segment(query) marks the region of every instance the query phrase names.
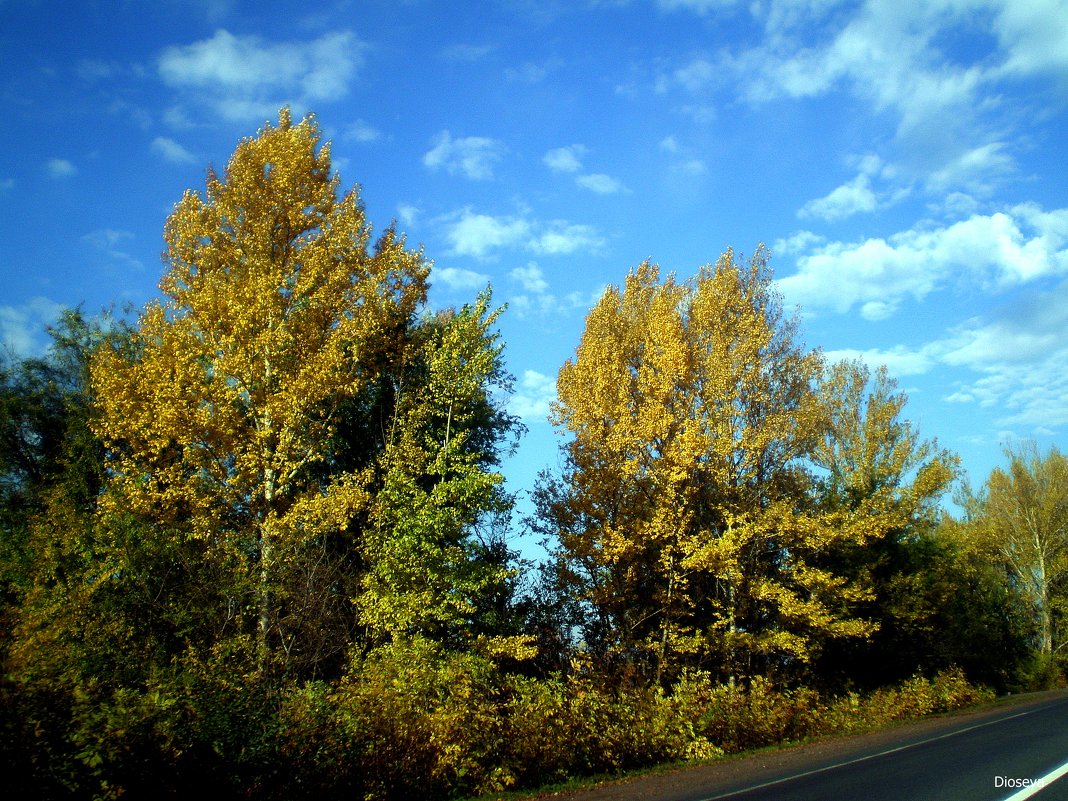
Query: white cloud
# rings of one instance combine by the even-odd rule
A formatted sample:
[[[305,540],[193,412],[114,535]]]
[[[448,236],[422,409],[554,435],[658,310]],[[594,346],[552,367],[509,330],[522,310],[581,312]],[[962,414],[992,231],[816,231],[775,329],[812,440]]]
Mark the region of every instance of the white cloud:
[[[888,115],[896,127],[893,143],[901,154],[901,165],[914,180],[930,180],[930,191],[976,190],[998,181],[1015,168],[1015,159],[1004,143],[1019,121],[1013,117],[1021,109],[1002,102],[1004,80],[1040,75],[1058,80],[1060,89],[1068,89],[1068,19],[1063,0],[922,0],[908,3],[872,0],[851,4],[830,0],[761,0],[747,6],[765,32],[760,44],[717,56],[706,68],[699,58],[676,70],[672,83],[694,88],[723,73],[754,103],[781,98],[810,98],[843,91],[852,94],[878,115]],[[957,38],[966,38],[968,50],[956,47]],[[706,4],[693,0],[702,9]]]
[[[952,369],[971,376],[956,380],[952,391],[946,393],[943,400],[957,404],[974,404],[993,411],[997,425],[1007,428],[1024,428],[1029,435],[1068,425],[1068,340],[1063,336],[1068,327],[1068,281],[1064,281],[1051,291],[1035,292],[1002,307],[991,316],[974,318],[949,330],[944,337],[913,348],[901,345],[889,349],[851,350],[832,351],[825,354],[829,362],[844,358],[859,358],[873,367],[885,364],[893,376],[908,376]]]
[[[887,349],[869,349],[865,350],[847,349],[827,351],[824,355],[828,363],[844,360],[859,360],[874,369],[885,365],[891,376],[897,377],[926,374],[938,364],[938,353],[942,348],[937,342],[919,349],[912,349],[902,345]]]
[[[503,156],[506,150],[502,143],[494,139],[482,137],[469,137],[453,139],[447,129],[437,137],[435,146],[423,156],[423,164],[432,170],[443,169],[450,174],[461,174],[472,180],[490,180],[493,176],[493,167]]]
[[[935,192],[945,192],[955,187],[961,187],[970,191],[982,194],[988,193],[1001,178],[1015,170],[1015,159],[1005,151],[1005,145],[1000,142],[992,142],[958,153],[940,168],[932,173],[927,180],[928,187]]]
[[[540,267],[534,262],[530,262],[524,267],[518,267],[509,272],[509,278],[521,287],[523,293],[510,297],[509,307],[521,318],[525,318],[532,314],[547,315],[565,313],[577,310],[586,311],[600,299],[605,287],[601,286],[592,291],[573,291],[562,297],[554,294]]]
[[[55,179],[62,179],[72,177],[78,173],[78,170],[73,163],[68,160],[60,158],[52,158],[47,162],[46,167],[49,176]]]
[[[1061,79],[1068,73],[1068,17],[1063,0],[1030,0],[1026,2],[1004,0],[1000,5],[993,27],[1006,54],[999,71],[1006,74],[1026,76],[1037,74],[1048,74]]]
[[[577,224],[572,224],[562,220],[554,220],[543,230],[528,241],[527,247],[535,253],[550,255],[568,254],[580,250],[595,250],[603,246],[603,240],[592,226]]]
[[[468,207],[447,219],[448,228],[446,237],[454,254],[483,258],[499,248],[518,246],[527,239],[532,225],[525,219],[513,217],[495,217],[488,215],[473,213]]]
[[[547,422],[551,405],[556,399],[556,380],[550,376],[530,369],[524,371],[519,383],[518,389],[508,402],[508,408],[511,413],[520,417],[528,424]]]
[[[345,127],[342,133],[343,138],[361,143],[368,143],[376,141],[381,138],[381,132],[362,119],[358,119],[353,123]]]
[[[552,149],[544,155],[542,161],[552,172],[565,173],[572,173],[579,172],[582,168],[582,159],[587,152],[587,148],[579,143],[569,146]]]
[[[696,58],[684,67],[677,69],[673,74],[674,81],[690,92],[697,93],[708,87],[720,72],[716,65],[703,58]]]
[[[851,216],[858,213],[874,211],[879,206],[876,194],[872,191],[869,176],[862,173],[849,183],[841,185],[824,197],[809,201],[798,211],[798,216],[802,218],[816,217],[829,222]]]
[[[128,231],[106,228],[95,230],[83,236],[81,240],[113,262],[120,262],[134,269],[139,270],[143,269],[142,262],[122,248],[122,243],[134,239],[134,234]]]
[[[960,403],[975,403],[998,411],[998,424],[1005,426],[1023,426],[1032,431],[1068,425],[1068,340],[1063,336],[1068,327],[1068,282],[1063,282],[1052,291],[1032,294],[999,312],[994,319],[970,321],[955,329],[946,340],[937,344],[941,349],[940,359],[945,365],[967,368],[981,376],[973,381],[960,383],[947,400]]]
[[[445,237],[454,255],[466,255],[481,259],[490,256],[494,251],[506,248],[522,249],[540,255],[562,255],[581,250],[595,250],[603,246],[604,241],[592,226],[570,223],[564,219],[543,223],[520,216],[494,216],[475,213],[468,207],[438,219],[445,227]]]
[[[349,31],[337,31],[308,42],[269,42],[255,36],[236,36],[221,28],[210,38],[188,45],[167,47],[158,58],[159,74],[165,84],[187,93],[194,101],[203,103],[228,120],[244,121],[255,116],[273,115],[281,105],[293,101],[304,104],[338,100],[346,94],[350,83],[362,61],[363,44]]]
[[[614,194],[622,191],[623,187],[622,183],[617,179],[605,174],[597,173],[577,176],[575,180],[576,184],[583,188],[590,190],[598,194]]]
[[[490,279],[488,275],[465,269],[450,267],[442,268],[434,267],[432,271],[431,280],[438,280],[443,284],[453,290],[461,290],[482,289],[489,283]]]
[[[177,164],[192,163],[196,163],[196,158],[184,147],[172,139],[160,136],[155,138],[151,144],[151,148],[166,161]]]
[[[397,207],[398,218],[405,226],[410,227],[414,225],[420,214],[420,209],[416,206],[412,204],[401,203]]]
[[[529,262],[526,266],[514,268],[509,274],[509,277],[519,283],[526,292],[537,294],[543,294],[547,292],[549,288],[549,283],[545,280],[543,272],[535,262]]]
[[[45,335],[46,328],[58,319],[64,308],[61,304],[56,303],[45,297],[35,297],[25,303],[17,306],[4,305],[0,307],[0,340],[7,351],[22,358],[40,355],[45,350],[47,339]]]
[[[904,231],[887,239],[875,238],[856,243],[831,242],[797,259],[798,272],[777,282],[787,299],[806,308],[830,308],[842,314],[859,305],[866,319],[883,319],[894,313],[906,296],[921,300],[933,291],[959,279],[995,290],[1019,285],[1047,276],[1068,273],[1068,208],[1045,212],[1031,203],[988,215],[976,215],[946,227]]]
[[[825,237],[807,230],[800,230],[785,238],[779,239],[773,242],[771,250],[774,255],[789,255],[801,253],[813,249],[826,241]]]

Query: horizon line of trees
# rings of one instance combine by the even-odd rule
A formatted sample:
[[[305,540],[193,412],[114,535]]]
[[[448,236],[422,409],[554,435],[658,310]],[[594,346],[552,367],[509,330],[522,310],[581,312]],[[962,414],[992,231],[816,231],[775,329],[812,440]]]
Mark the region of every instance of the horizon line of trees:
[[[0,363],[0,542],[3,753],[36,795],[122,794],[164,766],[269,796],[265,767],[301,725],[332,733],[352,724],[353,708],[413,682],[432,699],[462,693],[463,681],[443,681],[460,663],[504,703],[580,678],[614,692],[676,697],[700,675],[712,686],[839,693],[880,688],[957,667],[974,683],[1005,691],[1058,681],[1068,636],[1068,457],[1023,445],[975,491],[959,489],[960,520],[939,505],[962,477],[959,460],[903,417],[907,398],[887,371],[851,361],[830,364],[803,345],[774,288],[766,249],[744,260],[730,250],[686,281],[641,263],[591,309],[576,353],[560,370],[551,421],[565,434],[562,467],[539,477],[529,527],[546,539],[550,557],[537,567],[523,563],[507,543],[513,505],[499,467],[524,430],[504,404],[511,387],[489,287],[462,307],[427,312],[429,261],[392,226],[374,238],[356,190],[342,191],[314,117],[295,122],[284,108],[277,123],[240,142],[223,175],[209,171],[204,192],[187,191],[166,223],[162,295],[129,323],[68,312],[53,329],[49,355]],[[411,721],[392,707],[389,727],[358,732],[380,750],[329,756],[429,776],[380,744],[401,740]],[[390,789],[364,784],[364,794],[390,796]]]

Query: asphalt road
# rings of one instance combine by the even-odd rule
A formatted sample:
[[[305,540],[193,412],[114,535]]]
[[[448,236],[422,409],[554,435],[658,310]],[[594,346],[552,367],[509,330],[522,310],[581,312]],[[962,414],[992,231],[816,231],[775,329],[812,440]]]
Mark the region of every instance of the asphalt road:
[[[798,748],[752,756],[599,787],[569,797],[575,801],[795,801],[832,801],[838,799],[862,801],[1018,801],[1068,801],[1068,691],[1059,691],[1019,699],[993,708],[924,721],[857,737],[829,739]],[[1023,783],[1049,777],[1041,788]]]

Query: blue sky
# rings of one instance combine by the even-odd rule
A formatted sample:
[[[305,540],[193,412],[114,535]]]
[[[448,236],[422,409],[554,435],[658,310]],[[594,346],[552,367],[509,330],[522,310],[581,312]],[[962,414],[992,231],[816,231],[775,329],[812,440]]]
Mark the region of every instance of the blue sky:
[[[66,305],[142,304],[157,294],[163,222],[186,188],[202,188],[207,165],[223,166],[240,137],[253,135],[283,105],[317,114],[345,186],[360,183],[369,216],[380,229],[392,219],[434,260],[433,304],[462,304],[491,282],[496,300],[510,304],[501,324],[518,392],[511,402],[530,430],[507,470],[514,489],[529,490],[538,469],[556,465],[558,440],[545,420],[557,370],[577,346],[585,314],[602,289],[647,257],[685,278],[732,246],[746,254],[765,241],[787,306],[801,306],[803,341],[835,358],[854,355],[887,366],[910,396],[908,413],[925,435],[958,452],[974,482],[981,483],[1010,439],[1065,445],[1068,411],[1068,8],[1067,0],[625,0],[482,2],[246,2],[237,0],[71,1],[0,0],[0,284],[0,333],[8,347],[26,355],[45,346],[44,326]]]

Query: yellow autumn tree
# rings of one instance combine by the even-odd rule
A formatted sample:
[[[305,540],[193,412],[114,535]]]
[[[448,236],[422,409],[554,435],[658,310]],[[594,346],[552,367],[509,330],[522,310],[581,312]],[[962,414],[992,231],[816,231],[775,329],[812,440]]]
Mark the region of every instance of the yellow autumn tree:
[[[100,412],[94,427],[107,448],[111,482],[103,513],[133,512],[162,525],[172,525],[203,544],[215,558],[244,574],[251,600],[231,599],[232,613],[256,640],[261,671],[267,668],[271,652],[290,652],[295,631],[285,625],[286,579],[295,564],[327,534],[344,529],[368,504],[366,471],[326,469],[339,412],[377,379],[414,312],[425,299],[428,266],[421,251],[406,249],[404,238],[390,227],[375,242],[355,188],[342,195],[316,121],[310,116],[295,124],[284,108],[277,124],[240,143],[221,176],[210,170],[205,193],[187,191],[166,222],[162,301],[150,303],[140,316],[131,349],[109,348],[97,354],[90,370]]]
[[[808,660],[826,638],[867,635],[873,626],[850,615],[850,607],[867,593],[817,565],[819,553],[844,539],[865,537],[862,526],[839,526],[812,508],[806,460],[816,443],[822,417],[814,390],[823,360],[797,343],[795,319],[786,317],[773,287],[767,252],[762,247],[743,265],[730,250],[688,282],[661,278],[657,266],[645,262],[629,274],[622,288],[610,287],[590,313],[577,354],[559,372],[555,423],[568,434],[564,475],[539,487],[538,505],[559,538],[558,573],[586,605],[588,645],[600,648],[606,658],[647,667],[657,678],[686,664],[719,669],[726,675],[750,674]]]

